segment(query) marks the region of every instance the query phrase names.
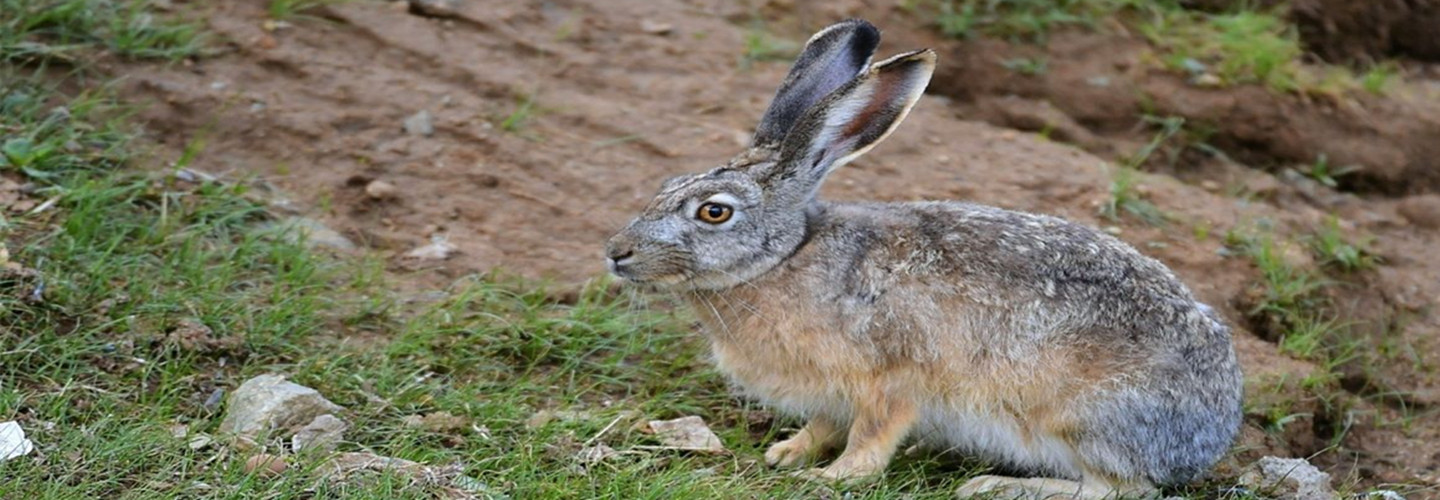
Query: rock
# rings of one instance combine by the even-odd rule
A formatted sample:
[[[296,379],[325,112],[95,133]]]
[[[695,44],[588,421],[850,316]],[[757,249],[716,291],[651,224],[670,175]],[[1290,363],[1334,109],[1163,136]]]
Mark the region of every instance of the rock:
[[[648,19],[643,19],[640,23],[641,30],[646,33],[649,34],[662,36],[667,35],[673,31],[673,25]]]
[[[433,117],[427,110],[422,110],[406,119],[403,124],[404,129],[408,134],[428,137],[434,134]]]
[[[657,436],[665,448],[713,453],[722,453],[726,451],[723,444],[718,437],[710,430],[701,417],[697,416],[686,416],[678,419],[648,422],[648,429]]]
[[[592,413],[584,411],[577,411],[563,410],[559,411],[549,410],[541,410],[533,415],[525,421],[525,426],[530,429],[540,428],[548,424],[553,421],[570,422],[579,422],[592,420],[595,418]]]
[[[254,474],[263,478],[272,478],[277,476],[284,472],[289,466],[283,457],[263,453],[251,456],[244,462],[244,471],[249,474]]]
[[[219,409],[221,403],[222,403],[225,392],[223,388],[215,388],[202,404],[202,407],[208,412],[214,412]]]
[[[409,0],[408,2],[410,11],[417,14],[435,17],[454,17],[458,16],[458,12],[460,0]]]
[[[394,184],[381,180],[374,180],[367,184],[365,188],[365,193],[369,198],[377,200],[383,200],[395,198],[398,193],[398,189]]]
[[[355,472],[364,470],[379,471],[399,471],[417,475],[425,473],[427,468],[422,464],[408,460],[381,456],[366,452],[349,452],[336,454],[321,468],[328,469],[329,473],[343,476]]]
[[[244,338],[238,335],[216,336],[212,329],[197,319],[191,318],[182,319],[166,336],[166,343],[186,352],[209,353],[235,352],[244,346]]]
[[[15,421],[0,423],[0,462],[9,460],[29,454],[34,450],[33,442],[26,437],[22,427]]]
[[[424,260],[444,260],[449,258],[455,251],[457,247],[447,241],[444,235],[438,235],[431,236],[431,243],[427,245],[413,249],[403,255],[404,257],[413,259]]]
[[[1431,229],[1440,229],[1440,194],[1426,194],[1404,198],[1396,207],[1397,212],[1413,225]]]
[[[1329,474],[1320,471],[1304,459],[1290,459],[1266,456],[1252,464],[1239,478],[1238,484],[1280,500],[1335,500],[1338,494],[1331,487]]]
[[[197,451],[204,449],[210,446],[215,441],[212,437],[206,434],[201,433],[191,437],[187,443],[187,447],[192,450]]]
[[[582,464],[588,465],[601,462],[619,455],[617,451],[610,447],[604,444],[599,444],[594,446],[583,448],[576,455],[576,459]]]
[[[419,428],[434,432],[447,432],[465,428],[468,424],[467,419],[443,411],[431,413],[427,415],[411,415],[404,418],[403,422],[406,427]]]
[[[317,469],[325,480],[334,481],[353,481],[355,477],[367,473],[383,473],[407,476],[418,485],[426,485],[437,488],[440,498],[481,498],[497,500],[508,499],[503,493],[491,490],[485,483],[463,475],[466,468],[465,464],[452,464],[440,466],[434,466],[403,459],[381,456],[366,452],[349,452],[335,454]]]
[[[270,432],[295,430],[314,421],[318,416],[340,412],[342,408],[329,401],[313,389],[290,382],[281,376],[268,374],[255,377],[245,382],[230,396],[226,415],[220,426],[221,432],[251,439],[259,438]]]
[[[1207,73],[1196,76],[1191,83],[1197,87],[1212,88],[1217,88],[1223,85],[1223,80],[1219,77],[1210,73]]]
[[[297,432],[292,438],[292,449],[296,452],[307,450],[333,451],[344,438],[343,434],[348,428],[348,424],[331,414],[325,414],[316,417],[308,424]]]
[[[270,227],[280,229],[288,241],[303,241],[308,248],[327,247],[344,251],[353,251],[358,247],[345,236],[317,220],[303,217],[293,217],[283,221],[271,224]]]

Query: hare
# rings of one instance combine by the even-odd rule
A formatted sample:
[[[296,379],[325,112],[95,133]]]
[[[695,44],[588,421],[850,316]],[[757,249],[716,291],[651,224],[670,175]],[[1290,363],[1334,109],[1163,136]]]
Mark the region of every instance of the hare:
[[[872,148],[894,130],[920,98],[933,72],[937,55],[926,48],[870,64],[881,33],[865,20],[846,20],[818,32],[808,41],[756,129],[751,147],[720,167],[667,180],[642,213],[607,242],[610,272],[633,284],[678,295],[695,308],[719,369],[748,395],[807,422],[795,435],[770,447],[763,457],[773,466],[800,466],[843,444],[839,458],[809,475],[846,481],[881,473],[906,437],[975,456],[1036,477],[979,476],[966,483],[958,494],[1033,498],[1150,495],[1160,486],[1185,483],[1204,473],[1226,452],[1239,428],[1242,379],[1226,325],[1164,266],[1113,237],[1062,219],[961,202],[841,203],[817,201],[817,190],[829,173]]]

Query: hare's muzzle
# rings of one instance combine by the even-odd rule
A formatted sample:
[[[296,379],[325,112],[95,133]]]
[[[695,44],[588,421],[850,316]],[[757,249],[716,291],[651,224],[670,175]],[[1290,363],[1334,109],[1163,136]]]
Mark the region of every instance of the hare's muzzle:
[[[622,235],[617,235],[608,242],[606,247],[607,263],[608,270],[613,274],[621,278],[630,279],[628,267],[634,260],[634,246],[628,241],[622,238]]]

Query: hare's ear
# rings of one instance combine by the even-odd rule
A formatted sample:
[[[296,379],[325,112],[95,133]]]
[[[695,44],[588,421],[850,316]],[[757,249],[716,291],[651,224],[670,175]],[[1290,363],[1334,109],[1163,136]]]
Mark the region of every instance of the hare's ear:
[[[880,31],[865,20],[851,19],[829,26],[812,36],[797,59],[761,120],[752,141],[752,146],[764,146],[778,144],[807,110],[830,93],[865,71],[880,40]]]
[[[866,152],[890,134],[919,100],[929,81],[935,66],[936,54],[928,48],[898,55],[877,64],[866,73],[849,82],[812,107],[795,125],[782,142],[778,162],[758,179],[772,195],[777,195],[794,202],[804,202],[812,198],[827,174]]]

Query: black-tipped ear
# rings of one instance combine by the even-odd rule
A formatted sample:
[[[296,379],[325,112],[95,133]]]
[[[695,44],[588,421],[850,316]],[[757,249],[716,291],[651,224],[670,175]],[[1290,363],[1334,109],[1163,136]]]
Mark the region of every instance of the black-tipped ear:
[[[759,180],[771,194],[795,202],[802,202],[811,199],[828,173],[868,151],[891,133],[918,101],[927,86],[935,67],[936,54],[928,48],[898,55],[877,64],[862,75],[845,84],[813,107],[800,118],[782,142],[778,161],[773,168],[761,174]]]
[[[814,34],[806,44],[758,125],[751,145],[762,146],[778,144],[792,128],[798,119],[816,103],[835,90],[865,71],[880,41],[880,31],[865,20],[851,19],[830,26]]]

